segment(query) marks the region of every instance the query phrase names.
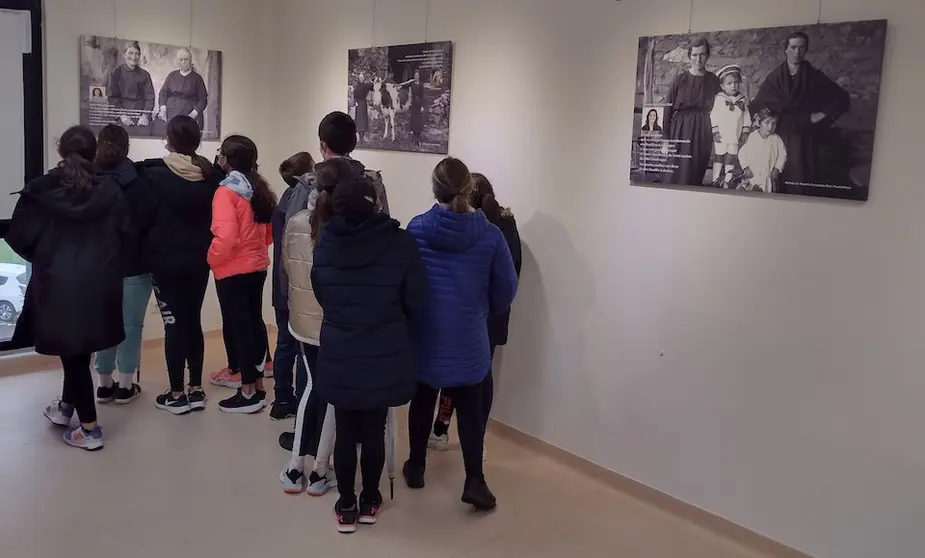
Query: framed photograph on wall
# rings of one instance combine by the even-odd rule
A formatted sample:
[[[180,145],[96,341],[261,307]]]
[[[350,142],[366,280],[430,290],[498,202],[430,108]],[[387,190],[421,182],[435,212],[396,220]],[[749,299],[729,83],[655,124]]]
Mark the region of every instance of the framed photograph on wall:
[[[348,110],[357,123],[359,148],[438,154],[448,154],[453,48],[453,42],[446,41],[355,49],[348,52]]]
[[[96,36],[81,36],[80,41],[80,107],[81,123],[97,131],[107,124],[114,123],[124,126],[132,137],[165,137],[166,123],[176,115],[187,115],[193,117],[203,130],[203,139],[217,139],[221,137],[221,103],[222,53],[217,51],[147,42]]]
[[[851,22],[644,37],[639,39],[630,179],[634,183],[698,187],[857,200],[868,200],[887,24],[885,20]]]

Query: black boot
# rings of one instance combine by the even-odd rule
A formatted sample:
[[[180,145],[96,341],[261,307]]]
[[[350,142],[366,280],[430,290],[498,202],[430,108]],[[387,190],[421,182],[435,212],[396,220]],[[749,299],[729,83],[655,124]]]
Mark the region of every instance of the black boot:
[[[497,505],[496,499],[494,495],[488,487],[484,479],[467,479],[464,487],[464,491],[461,499],[464,503],[472,505],[476,510],[483,511],[489,511],[495,509]]]
[[[421,489],[425,487],[424,475],[425,469],[422,467],[418,467],[411,464],[410,460],[405,462],[402,471],[404,477],[407,485],[410,489]]]
[[[294,444],[295,433],[293,432],[282,432],[279,437],[279,445],[284,449],[291,452]]]

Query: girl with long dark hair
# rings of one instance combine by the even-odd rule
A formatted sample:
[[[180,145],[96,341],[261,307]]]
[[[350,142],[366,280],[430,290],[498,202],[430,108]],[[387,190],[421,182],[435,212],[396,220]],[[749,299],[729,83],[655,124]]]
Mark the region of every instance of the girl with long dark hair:
[[[205,409],[206,396],[202,386],[204,343],[201,321],[201,310],[209,280],[209,268],[206,258],[212,236],[210,231],[212,200],[222,173],[214,168],[209,161],[197,153],[202,135],[198,125],[189,116],[177,116],[167,124],[167,148],[169,153],[165,158],[144,161],[143,170],[156,199],[153,210],[139,218],[139,226],[148,230],[143,243],[142,259],[152,275],[155,295],[164,324],[165,334],[165,354],[170,386],[166,392],[156,398],[155,407],[175,415],[181,415]],[[189,372],[188,387],[185,391],[185,371]]]
[[[253,141],[244,136],[232,135],[225,139],[219,151],[219,164],[227,174],[215,194],[212,205],[212,233],[214,237],[208,250],[208,260],[216,280],[216,289],[223,312],[229,319],[241,369],[241,386],[233,396],[220,402],[219,407],[223,412],[248,414],[258,412],[266,405],[266,393],[263,388],[264,359],[267,352],[265,326],[262,315],[263,289],[270,264],[268,248],[272,243],[271,219],[277,204],[277,199],[265,178],[258,173],[258,151]]]
[[[62,134],[57,148],[62,161],[45,175],[29,182],[20,194],[6,238],[10,247],[34,267],[28,296],[32,298],[27,306],[34,315],[26,321],[37,353],[59,356],[63,365],[64,379],[61,399],[45,408],[44,414],[53,424],[69,428],[62,437],[66,444],[88,450],[97,450],[103,447],[102,431],[97,421],[90,364],[92,353],[117,345],[124,339],[122,316],[122,293],[123,249],[131,234],[128,213],[119,187],[112,179],[95,177],[93,163],[98,147],[93,131],[84,127],[72,127]],[[75,411],[80,424],[71,428]]]

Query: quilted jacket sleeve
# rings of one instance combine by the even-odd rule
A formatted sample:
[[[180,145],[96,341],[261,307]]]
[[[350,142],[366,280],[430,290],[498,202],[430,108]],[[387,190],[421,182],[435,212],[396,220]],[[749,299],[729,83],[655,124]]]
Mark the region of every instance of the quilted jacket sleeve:
[[[496,238],[494,255],[492,265],[489,288],[489,314],[500,314],[505,312],[510,308],[517,290],[517,275],[510,249],[500,230],[493,227]]]
[[[214,237],[211,243],[208,253],[208,263],[213,268],[227,261],[232,255],[235,247],[239,241],[239,224],[237,220],[234,200],[239,196],[226,187],[220,187],[216,192],[213,198],[211,231]]]

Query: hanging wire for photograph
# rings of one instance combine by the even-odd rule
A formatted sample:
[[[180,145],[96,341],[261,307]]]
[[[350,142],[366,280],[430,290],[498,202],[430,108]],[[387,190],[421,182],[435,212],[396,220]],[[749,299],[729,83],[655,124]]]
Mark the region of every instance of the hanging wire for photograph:
[[[821,24],[822,15],[823,7],[823,1],[825,0],[819,0],[817,23],[817,24]]]
[[[376,47],[376,16],[377,0],[373,0],[372,21],[371,47]]]
[[[189,42],[188,46],[192,49],[193,41],[193,34],[194,12],[194,0],[190,0],[189,17]]]
[[[689,35],[692,31],[692,27],[694,8],[694,0],[690,0],[689,9],[689,21],[688,33]]]
[[[428,40],[429,12],[430,14],[430,0],[425,0],[425,15],[424,38],[425,44]]]
[[[117,0],[113,0],[113,34],[114,38],[118,38],[118,30],[117,7]]]

